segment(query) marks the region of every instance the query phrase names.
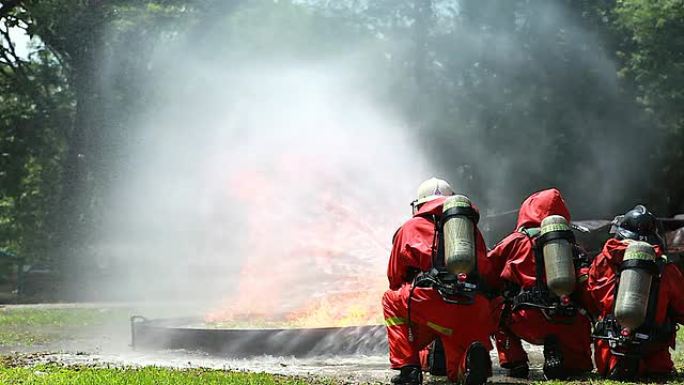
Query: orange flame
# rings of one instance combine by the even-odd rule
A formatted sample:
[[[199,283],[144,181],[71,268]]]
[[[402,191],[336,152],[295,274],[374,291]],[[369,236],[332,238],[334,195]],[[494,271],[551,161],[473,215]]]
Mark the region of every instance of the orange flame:
[[[389,239],[393,229],[385,225],[387,216],[355,191],[353,179],[346,180],[319,160],[298,156],[287,155],[279,159],[276,166],[243,170],[228,181],[228,188],[246,214],[247,236],[245,240],[245,261],[240,273],[235,295],[229,297],[223,304],[206,315],[204,320],[214,323],[259,323],[281,322],[287,326],[310,327],[364,325],[378,323],[381,319],[380,299],[387,285],[385,275]],[[372,197],[379,201],[383,197]]]
[[[302,309],[291,313],[286,316],[287,323],[295,327],[301,327],[350,326],[378,324],[382,322],[382,315],[380,311],[379,298],[374,292],[363,292],[361,293],[349,293],[331,294],[314,301]]]

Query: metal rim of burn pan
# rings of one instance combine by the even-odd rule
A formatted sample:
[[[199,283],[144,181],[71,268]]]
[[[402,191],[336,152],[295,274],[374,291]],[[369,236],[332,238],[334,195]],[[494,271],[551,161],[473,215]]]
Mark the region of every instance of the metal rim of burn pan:
[[[247,357],[264,355],[306,357],[326,355],[367,354],[367,355],[387,353],[388,349],[385,326],[379,325],[337,327],[258,329],[205,328],[188,326],[202,323],[199,318],[148,319],[142,316],[134,316],[130,318],[131,328],[131,345],[133,349],[198,351],[211,354],[236,357]]]

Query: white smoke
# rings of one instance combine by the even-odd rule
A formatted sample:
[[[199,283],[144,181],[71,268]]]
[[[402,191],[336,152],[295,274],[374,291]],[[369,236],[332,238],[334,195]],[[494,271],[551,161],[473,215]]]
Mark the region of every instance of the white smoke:
[[[408,205],[419,182],[430,175],[426,160],[408,133],[410,129],[375,98],[375,88],[368,83],[369,69],[354,51],[315,61],[254,57],[228,66],[196,60],[187,51],[179,61],[176,52],[166,52],[154,62],[166,75],[149,83],[161,101],[156,108],[145,112],[128,141],[128,160],[119,172],[121,183],[111,195],[112,208],[101,236],[102,251],[121,270],[108,289],[134,299],[175,300],[210,304],[227,299],[246,312],[285,311],[311,300],[311,295],[350,290],[372,290],[380,295],[386,283],[385,272],[392,233],[411,212]],[[237,293],[247,297],[242,300],[233,296]]]

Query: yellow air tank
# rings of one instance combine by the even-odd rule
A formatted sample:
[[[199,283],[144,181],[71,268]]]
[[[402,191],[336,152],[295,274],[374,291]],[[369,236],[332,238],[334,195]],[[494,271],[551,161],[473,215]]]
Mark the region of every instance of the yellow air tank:
[[[634,330],[643,324],[647,315],[649,299],[653,276],[651,272],[645,268],[633,267],[622,269],[615,304],[615,309],[614,313],[617,320],[621,326]],[[635,260],[655,261],[656,256],[655,251],[651,245],[645,242],[633,241],[629,245],[625,252],[623,262]]]
[[[569,240],[565,239],[555,239],[545,243],[542,250],[546,277],[547,286],[551,292],[560,297],[569,295],[574,291],[576,282],[574,262],[573,261],[573,247]],[[541,224],[541,236],[549,233],[559,231],[571,231],[567,221],[563,216],[557,215],[552,215],[545,218]]]
[[[472,219],[464,215],[458,215],[447,218],[443,226],[444,240],[445,244],[444,251],[445,265],[449,272],[456,275],[461,274],[468,274],[472,272],[476,264],[475,239],[475,225]],[[462,195],[456,195],[447,199],[444,203],[442,212],[446,212],[450,209],[456,207],[472,209],[472,205],[469,199]]]

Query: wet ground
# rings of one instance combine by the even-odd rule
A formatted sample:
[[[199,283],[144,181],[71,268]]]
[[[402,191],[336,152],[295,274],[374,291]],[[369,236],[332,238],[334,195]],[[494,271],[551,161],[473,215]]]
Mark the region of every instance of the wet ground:
[[[394,372],[388,369],[388,355],[323,356],[312,358],[305,358],[262,356],[239,359],[229,357],[213,356],[198,352],[180,351],[135,351],[130,346],[130,334],[128,316],[135,313],[163,315],[166,311],[163,305],[153,309],[127,305],[80,304],[78,305],[33,305],[16,307],[37,309],[90,308],[105,312],[110,321],[96,327],[77,331],[69,331],[63,338],[43,344],[36,344],[28,346],[0,346],[0,354],[11,354],[23,364],[40,363],[60,363],[70,365],[121,366],[154,366],[178,368],[203,368],[256,371],[287,375],[332,377],[348,383],[376,382],[387,383]],[[542,360],[541,347],[526,345],[532,364],[531,379],[541,379]],[[491,382],[498,383],[523,383],[527,382],[505,377],[503,369],[498,368],[496,354],[492,352],[495,375]],[[427,381],[439,383],[444,378],[431,378]]]
[[[64,351],[57,353],[26,354],[18,358],[27,364],[38,363],[58,363],[68,365],[76,365],[118,367],[154,366],[173,368],[206,368],[228,370],[240,370],[299,376],[333,377],[348,383],[380,382],[387,383],[394,372],[388,369],[387,355],[369,356],[360,355],[350,356],[334,356],[300,359],[289,357],[262,356],[245,359],[235,359],[228,357],[209,356],[198,352],[176,351],[150,352],[70,352]],[[495,375],[490,382],[497,383],[524,383],[528,382],[506,377],[503,371],[495,367]],[[541,362],[532,369],[531,379],[541,379]],[[443,382],[443,377],[427,377],[427,382]]]

